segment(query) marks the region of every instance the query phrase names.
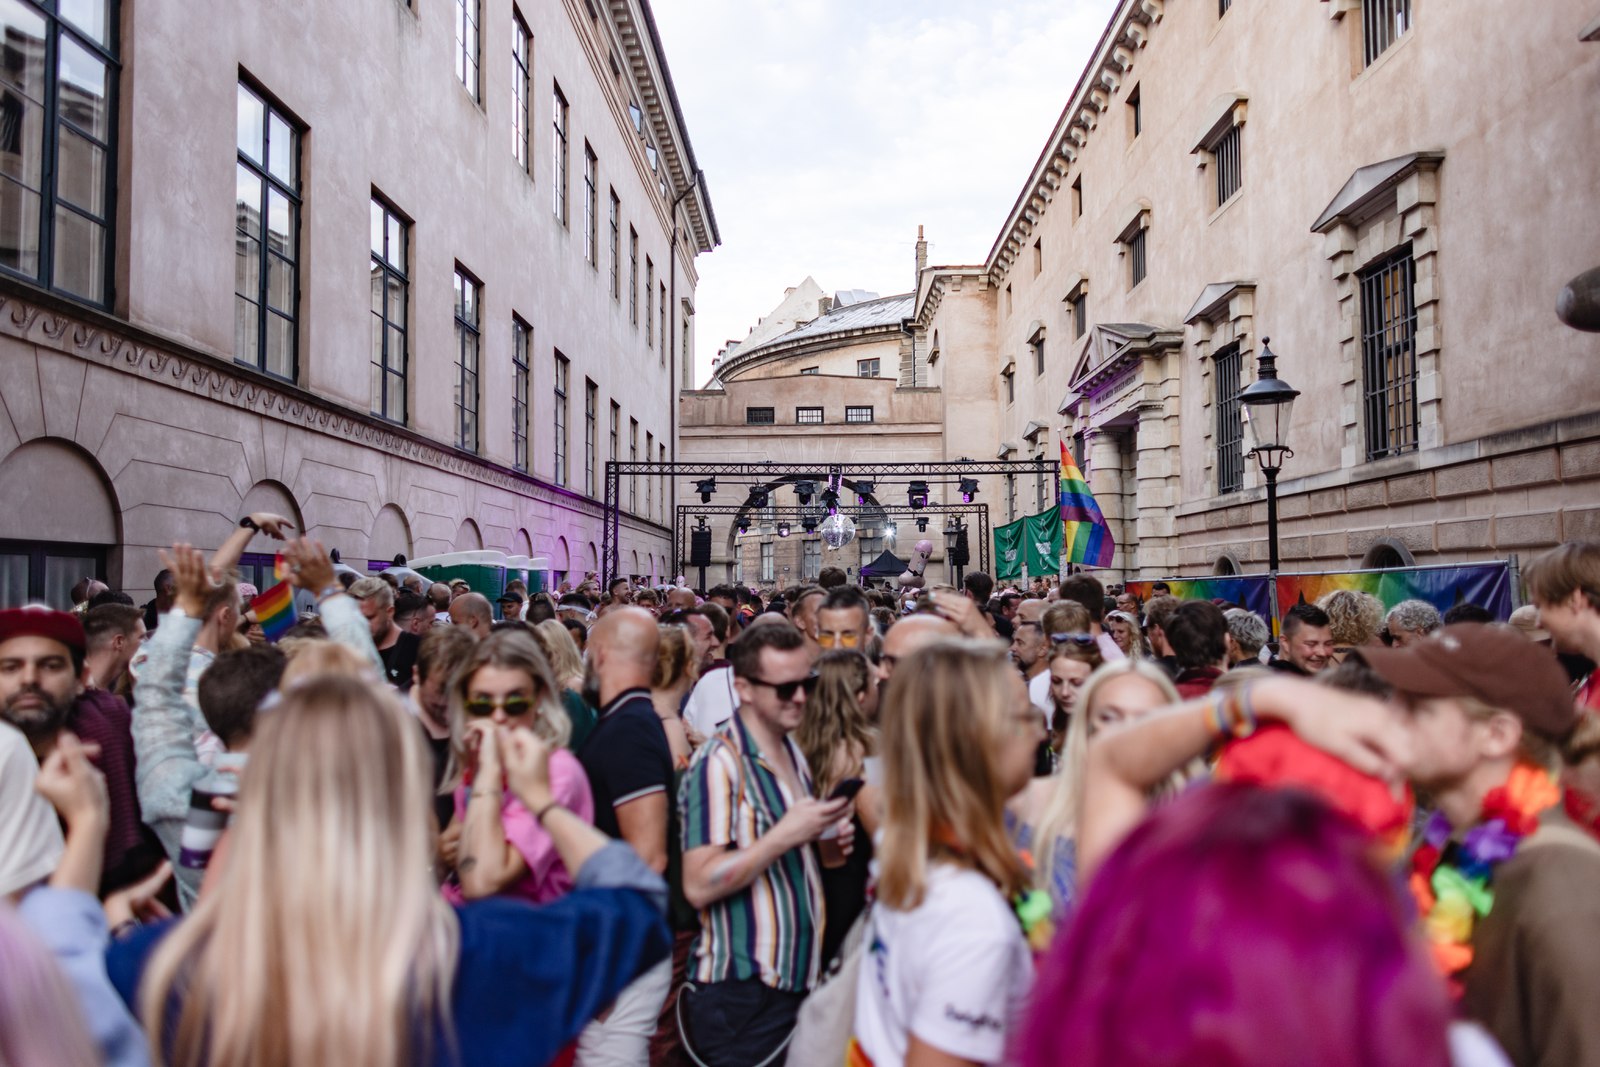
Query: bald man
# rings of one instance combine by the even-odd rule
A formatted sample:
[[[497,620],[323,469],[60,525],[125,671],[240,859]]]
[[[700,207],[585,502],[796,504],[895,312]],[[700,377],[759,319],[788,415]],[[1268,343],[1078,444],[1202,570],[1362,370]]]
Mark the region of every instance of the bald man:
[[[691,610],[697,606],[698,600],[693,590],[678,585],[669,589],[666,595],[666,606],[668,611],[685,610]]]
[[[918,650],[941,639],[960,636],[960,631],[956,624],[943,616],[931,613],[920,613],[903,617],[892,626],[885,637],[880,663],[885,683],[891,677],[898,661]]]
[[[594,805],[594,826],[612,837],[625,840],[654,871],[665,872],[668,859],[668,830],[674,806],[671,788],[675,765],[662,724],[655,710],[649,687],[657,656],[659,635],[656,619],[646,610],[633,606],[617,606],[596,622],[588,634],[584,697],[600,711],[599,720],[578,754],[589,781]],[[591,1023],[580,1037],[577,1062],[601,1064],[646,1063],[648,1043],[671,985],[671,959],[647,972],[624,990],[604,1020]]]
[[[1022,601],[1017,607],[1016,622],[1028,622],[1038,624],[1042,623],[1043,614],[1050,603],[1043,599],[1030,598]]]
[[[450,603],[449,614],[452,623],[462,627],[478,639],[484,639],[490,634],[494,619],[492,609],[487,599],[481,593],[468,592],[455,597]]]

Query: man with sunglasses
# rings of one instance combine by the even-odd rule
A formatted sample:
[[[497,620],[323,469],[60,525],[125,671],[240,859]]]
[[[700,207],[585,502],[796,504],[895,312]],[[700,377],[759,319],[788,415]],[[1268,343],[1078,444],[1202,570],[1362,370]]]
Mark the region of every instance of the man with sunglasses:
[[[816,616],[817,642],[824,651],[839,649],[865,650],[870,624],[870,612],[867,599],[858,587],[840,586],[828,591]]]
[[[700,911],[701,929],[691,954],[689,982],[680,994],[679,1009],[689,1047],[705,1067],[735,1067],[762,1062],[781,1048],[793,1029],[801,1001],[818,978],[824,913],[820,869],[812,843],[836,827],[840,846],[848,853],[852,842],[849,799],[814,799],[806,759],[788,734],[799,725],[817,678],[805,636],[785,621],[754,626],[728,648],[740,704],[728,726],[700,748],[681,785],[679,799],[684,850],[683,883],[686,899]]]

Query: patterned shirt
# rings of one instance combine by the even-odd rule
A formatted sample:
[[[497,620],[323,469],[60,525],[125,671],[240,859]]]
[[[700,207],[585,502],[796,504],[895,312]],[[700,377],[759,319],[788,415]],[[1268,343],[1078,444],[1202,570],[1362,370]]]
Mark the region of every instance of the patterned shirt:
[[[814,849],[806,846],[787,851],[744,889],[710,904],[700,912],[701,928],[693,948],[692,979],[699,983],[756,978],[771,988],[792,992],[807,992],[818,978],[823,912],[821,877]],[[733,850],[748,848],[777,823],[796,800],[763,755],[737,713],[726,727],[698,751],[679,788],[684,851],[713,844]],[[783,756],[791,761],[806,797],[811,796],[811,781],[806,762],[793,740],[785,738]]]

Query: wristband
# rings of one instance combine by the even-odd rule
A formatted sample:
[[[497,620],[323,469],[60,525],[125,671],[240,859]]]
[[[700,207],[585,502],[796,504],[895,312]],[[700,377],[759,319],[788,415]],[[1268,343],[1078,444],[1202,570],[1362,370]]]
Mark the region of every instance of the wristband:
[[[552,799],[533,813],[536,822],[542,825],[545,816],[553,809],[561,806],[558,801]]]
[[[256,532],[260,532],[260,526],[248,516],[244,516],[239,522],[239,528],[246,529]]]

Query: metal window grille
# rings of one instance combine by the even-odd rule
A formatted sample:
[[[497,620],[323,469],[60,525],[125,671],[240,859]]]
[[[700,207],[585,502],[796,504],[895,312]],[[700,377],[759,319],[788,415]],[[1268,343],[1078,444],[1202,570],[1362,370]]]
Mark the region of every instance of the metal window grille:
[[[1080,292],[1071,302],[1075,338],[1080,338],[1085,334],[1087,326],[1087,294]]]
[[[874,422],[874,408],[870,406],[846,406],[846,423],[853,423],[862,424]]]
[[[591,381],[586,381],[585,404],[585,493],[591,497],[596,495],[596,484],[595,471],[597,447],[597,415],[598,393],[597,386]]]
[[[1146,275],[1146,230],[1140,228],[1127,242],[1130,266],[1130,288],[1136,286],[1142,282]]]
[[[1367,459],[1371,460],[1416,449],[1418,423],[1415,304],[1414,299],[1415,269],[1409,245],[1360,274]]]
[[[1410,29],[1412,18],[1412,0],[1363,0],[1362,9],[1363,19],[1364,65],[1370,65],[1400,37]]]
[[[568,479],[567,428],[568,407],[567,402],[567,393],[569,362],[557,352],[555,357],[554,396],[554,481],[559,486],[566,486]]]
[[[1213,150],[1217,198],[1217,206],[1221,206],[1238,193],[1242,185],[1241,128],[1236,125],[1229,128],[1217,142]]]
[[[1232,4],[1232,0],[1218,0],[1219,6],[1219,18],[1226,15]]]
[[[1242,488],[1244,458],[1242,449],[1243,431],[1239,396],[1242,359],[1240,345],[1236,343],[1222,348],[1213,358],[1215,390],[1217,453],[1217,490],[1219,494],[1235,492]]]
[[[824,424],[824,409],[820,407],[796,407],[796,424]]]
[[[1046,509],[1047,503],[1046,479],[1043,468],[1036,473],[1036,509],[1041,512]],[[1039,461],[1043,461],[1043,453],[1041,452],[1033,457]]]
[[[1017,514],[1017,494],[1016,477],[1013,473],[1005,475],[1006,483],[1006,493],[1008,521],[1015,521]]]
[[[235,360],[291,382],[296,378],[300,199],[300,132],[282,112],[245,84],[237,85],[239,122],[236,171]],[[63,220],[79,218],[63,208],[59,212]]]
[[[529,364],[530,342],[530,328],[519,319],[513,318],[513,332],[513,456],[514,468],[521,471],[529,470],[528,427],[528,416],[530,381],[531,377]]]
[[[880,370],[880,359],[857,360],[857,369],[858,377],[875,377],[879,376]]]
[[[746,424],[751,425],[775,425],[775,409],[771,407],[746,407]]]
[[[1045,370],[1045,340],[1041,337],[1029,344],[1033,351],[1035,364],[1035,371],[1036,375],[1042,375]]]
[[[520,16],[513,12],[513,157],[526,172],[530,166],[530,92],[531,36]]]
[[[404,425],[407,418],[407,322],[409,287],[407,272],[409,225],[382,201],[371,200],[371,292],[372,332],[370,381],[370,413]]]
[[[598,270],[598,240],[597,157],[590,147],[585,143],[584,154],[584,181],[585,185],[584,220],[584,237],[585,257],[593,269]]]
[[[620,301],[620,199],[613,188],[609,194],[610,250],[610,286],[612,299]]]
[[[554,87],[553,94],[552,150],[552,184],[553,210],[556,218],[565,226],[568,221],[568,103],[559,87]]]
[[[479,0],[456,0],[454,21],[455,39],[454,65],[456,75],[474,100],[479,99],[479,57],[480,13]]]
[[[469,452],[478,452],[479,368],[480,334],[479,323],[480,288],[476,281],[458,269],[454,275],[455,301],[455,334],[458,352],[455,403],[457,415],[457,446]]]

